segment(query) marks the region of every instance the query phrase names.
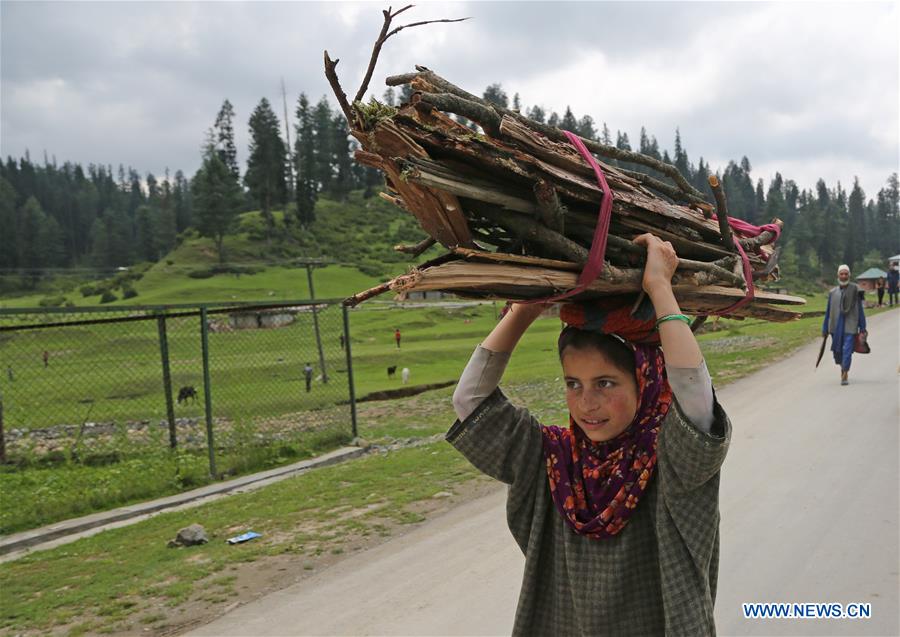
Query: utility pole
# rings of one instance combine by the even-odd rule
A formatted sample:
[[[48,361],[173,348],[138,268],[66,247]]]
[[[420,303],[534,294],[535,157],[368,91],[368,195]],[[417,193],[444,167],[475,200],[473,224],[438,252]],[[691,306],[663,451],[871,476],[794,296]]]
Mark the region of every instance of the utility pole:
[[[312,301],[312,309],[314,329],[320,365],[322,371],[323,383],[327,383],[328,379],[321,337],[319,328],[317,307],[315,304],[315,294],[313,284],[313,277],[312,273],[313,265],[307,262],[305,266],[307,272],[310,301]]]
[[[286,100],[286,93],[284,81],[282,76],[281,81],[281,88],[283,100],[284,119],[287,143],[288,167],[288,201],[294,201],[294,163],[293,148],[291,143],[290,130]]]

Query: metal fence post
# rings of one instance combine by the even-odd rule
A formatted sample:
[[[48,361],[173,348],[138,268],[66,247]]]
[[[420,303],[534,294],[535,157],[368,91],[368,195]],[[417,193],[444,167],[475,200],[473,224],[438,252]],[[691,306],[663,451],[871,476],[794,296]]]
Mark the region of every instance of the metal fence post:
[[[0,389],[0,464],[6,464],[5,438],[4,429],[3,402],[3,391],[1,386]]]
[[[205,414],[210,475],[215,479],[217,473],[216,469],[212,420],[211,383],[210,379],[209,358],[208,331],[207,309],[205,305],[200,307],[202,359],[204,384]]]
[[[157,318],[164,387],[170,442],[170,448],[175,449],[177,444],[176,425],[173,400],[168,348],[166,324],[166,319],[165,315],[159,315]]]
[[[310,298],[313,302],[312,309],[313,313],[314,329],[317,345],[320,366],[322,373],[323,383],[327,383],[328,379],[319,328],[317,308],[315,304],[315,296],[312,273],[312,265],[306,264],[307,273]]]
[[[348,306],[342,305],[346,360],[351,411],[352,434],[354,438],[358,437],[356,404],[352,365],[351,344],[349,324]]]

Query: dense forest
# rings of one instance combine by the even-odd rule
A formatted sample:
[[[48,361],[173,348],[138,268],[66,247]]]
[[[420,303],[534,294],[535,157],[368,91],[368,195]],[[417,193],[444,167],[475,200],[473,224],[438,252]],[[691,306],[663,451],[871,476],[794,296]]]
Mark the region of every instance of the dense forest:
[[[357,189],[370,198],[381,184],[381,175],[352,161],[356,142],[350,138],[344,116],[323,97],[314,105],[302,93],[296,103],[292,126],[282,125],[268,100],[263,97],[249,118],[250,145],[242,172],[234,139],[235,111],[226,99],[205,136],[201,166],[190,179],[180,170],[160,176],[140,173],[129,166],[57,164],[55,157],[37,162],[29,155],[0,162],[0,291],[33,288],[42,277],[75,269],[103,272],[140,262],[156,262],[176,246],[180,234],[191,227],[213,240],[223,260],[223,238],[234,230],[239,213],[258,209],[263,219],[267,246],[315,225],[319,197],[340,201]],[[724,186],[731,214],[757,224],[777,217],[784,220],[782,271],[801,280],[829,279],[837,264],[874,265],[900,249],[900,185],[894,172],[874,197],[867,198],[856,179],[848,192],[840,183],[829,185],[820,179],[813,187],[803,187],[777,173],[768,184],[753,178],[750,160],[746,156],[715,170]],[[517,93],[511,101],[498,83],[484,90],[484,99],[524,112],[533,119],[621,148],[637,151],[673,165],[702,192],[708,192],[707,178],[713,169],[700,157],[696,165],[689,157],[677,128],[673,152],[660,149],[657,138],[642,128],[634,148],[626,132],[611,133],[605,122],[598,125],[590,115],[577,116],[567,107],[562,116],[535,106],[523,108]],[[388,89],[380,100],[393,106],[410,96]],[[273,210],[284,210],[284,228],[277,229]],[[334,260],[353,263],[353,254],[328,255]],[[632,170],[650,170],[639,166],[626,166]]]

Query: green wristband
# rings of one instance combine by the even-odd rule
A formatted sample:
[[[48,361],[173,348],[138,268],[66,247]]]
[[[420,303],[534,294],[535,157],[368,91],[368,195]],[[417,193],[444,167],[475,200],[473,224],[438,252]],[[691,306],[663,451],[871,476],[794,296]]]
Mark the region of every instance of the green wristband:
[[[670,314],[660,317],[656,322],[656,328],[658,331],[660,324],[661,324],[667,321],[676,320],[684,322],[690,326],[692,323],[692,319],[686,315],[682,314]]]

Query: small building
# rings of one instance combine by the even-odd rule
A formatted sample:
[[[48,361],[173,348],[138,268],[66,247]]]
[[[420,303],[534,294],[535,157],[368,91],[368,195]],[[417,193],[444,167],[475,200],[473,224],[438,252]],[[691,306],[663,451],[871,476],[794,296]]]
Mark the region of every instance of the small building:
[[[873,267],[867,270],[855,278],[859,287],[859,288],[868,291],[875,291],[875,284],[878,279],[887,276],[886,272],[878,268]]]
[[[890,268],[890,265],[895,264],[900,264],[900,254],[898,254],[888,259],[888,265]]]

